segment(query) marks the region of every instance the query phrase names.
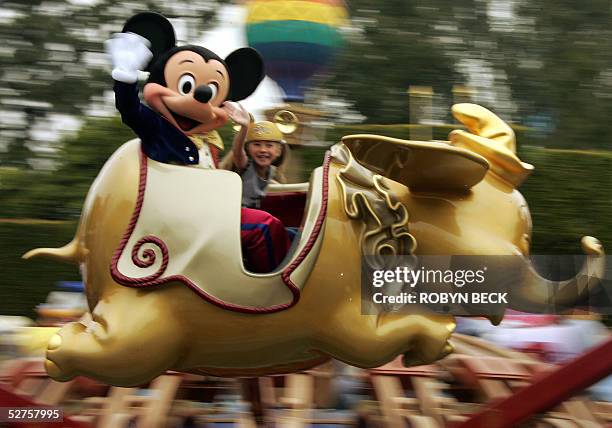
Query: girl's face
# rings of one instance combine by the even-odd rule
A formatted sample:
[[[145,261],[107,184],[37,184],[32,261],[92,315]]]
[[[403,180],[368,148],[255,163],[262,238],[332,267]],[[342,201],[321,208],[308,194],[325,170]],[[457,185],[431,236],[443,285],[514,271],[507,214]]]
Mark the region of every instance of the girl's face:
[[[247,153],[251,159],[255,162],[257,166],[266,168],[272,165],[275,160],[279,158],[282,149],[280,143],[267,141],[253,141],[247,144]]]

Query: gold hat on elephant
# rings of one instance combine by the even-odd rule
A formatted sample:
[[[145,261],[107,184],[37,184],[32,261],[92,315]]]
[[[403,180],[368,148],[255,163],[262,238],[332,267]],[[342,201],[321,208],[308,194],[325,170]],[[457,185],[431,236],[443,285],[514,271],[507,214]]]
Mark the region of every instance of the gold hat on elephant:
[[[276,124],[268,121],[260,121],[262,122],[251,123],[247,132],[246,139],[245,143],[249,143],[255,141],[268,141],[282,143],[286,143],[283,139],[283,135],[278,128]]]

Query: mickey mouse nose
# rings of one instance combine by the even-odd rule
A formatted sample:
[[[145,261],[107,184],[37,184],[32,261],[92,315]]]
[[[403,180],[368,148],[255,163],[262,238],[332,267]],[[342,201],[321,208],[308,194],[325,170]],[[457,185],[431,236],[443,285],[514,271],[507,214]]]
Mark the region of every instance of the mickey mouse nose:
[[[212,89],[207,85],[199,85],[195,90],[193,95],[196,100],[202,103],[207,103],[212,97]]]

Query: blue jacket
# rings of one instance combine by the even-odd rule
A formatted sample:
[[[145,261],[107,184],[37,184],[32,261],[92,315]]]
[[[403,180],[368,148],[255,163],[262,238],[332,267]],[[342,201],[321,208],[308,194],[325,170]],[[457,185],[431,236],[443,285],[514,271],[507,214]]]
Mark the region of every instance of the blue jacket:
[[[131,84],[115,81],[114,87],[116,107],[121,115],[122,121],[132,129],[141,140],[145,154],[152,159],[164,163],[175,163],[191,165],[199,163],[198,149],[190,139],[162,116],[140,102],[137,84]]]

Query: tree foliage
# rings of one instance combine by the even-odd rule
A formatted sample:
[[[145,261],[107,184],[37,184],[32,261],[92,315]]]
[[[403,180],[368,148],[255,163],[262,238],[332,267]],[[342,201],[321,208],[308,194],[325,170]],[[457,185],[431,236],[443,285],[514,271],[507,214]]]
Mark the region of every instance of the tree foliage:
[[[607,117],[612,109],[612,10],[609,0],[597,0],[578,3],[567,0],[519,0],[512,2],[473,0],[462,0],[451,2],[418,0],[409,2],[394,0],[380,3],[373,0],[356,0],[348,3],[354,30],[347,32],[347,44],[332,72],[331,87],[357,109],[369,123],[405,123],[408,119],[408,87],[412,85],[431,86],[447,105],[451,104],[451,89],[454,84],[476,84],[492,94],[490,103],[484,105],[495,111],[512,112],[505,118],[537,128],[546,146],[610,149],[612,141],[612,123]]]
[[[578,3],[567,0],[550,0],[524,1],[515,2],[514,12],[516,16],[511,27],[495,32],[495,52],[491,52],[493,62],[506,73],[514,101],[518,107],[519,118],[525,123],[544,122],[547,126],[546,145],[561,147],[612,148],[612,123],[609,118],[612,107],[612,9],[608,0],[593,0]]]
[[[106,161],[119,146],[135,136],[129,128],[122,124],[118,118],[91,118],[86,121],[77,135],[64,140],[57,154],[61,161],[56,171],[17,170],[10,174],[6,170],[0,177],[2,179],[0,197],[0,217],[17,217],[51,219],[73,219],[79,216],[85,196],[91,184]]]
[[[393,0],[382,2],[371,0],[358,0],[348,2],[353,28],[346,36],[347,43],[333,70],[330,85],[342,97],[350,101],[369,123],[405,123],[408,118],[408,102],[407,91],[410,86],[429,86],[449,102],[453,85],[465,83],[465,78],[458,70],[458,63],[474,41],[486,33],[486,20],[479,17],[484,13],[482,2],[470,0],[461,0],[450,3],[440,0],[421,0],[411,1]]]

